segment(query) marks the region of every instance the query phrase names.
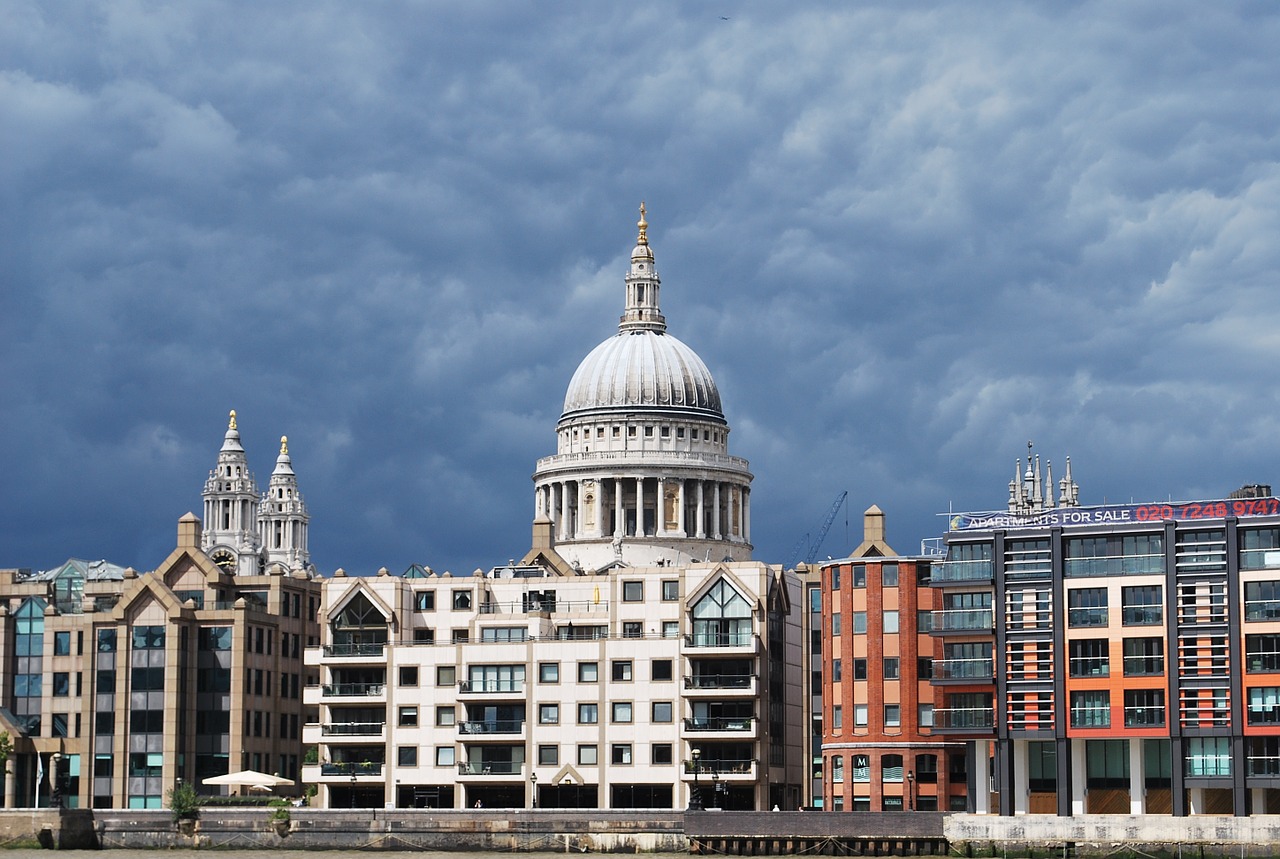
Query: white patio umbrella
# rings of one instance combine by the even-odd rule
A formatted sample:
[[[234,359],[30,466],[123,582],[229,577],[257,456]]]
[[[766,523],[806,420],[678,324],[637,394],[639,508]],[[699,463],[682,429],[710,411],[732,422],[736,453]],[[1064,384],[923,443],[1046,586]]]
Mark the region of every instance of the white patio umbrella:
[[[289,786],[294,784],[293,780],[250,770],[245,770],[223,775],[210,777],[203,780],[201,784],[208,785],[237,786],[247,787],[260,786],[270,787]]]

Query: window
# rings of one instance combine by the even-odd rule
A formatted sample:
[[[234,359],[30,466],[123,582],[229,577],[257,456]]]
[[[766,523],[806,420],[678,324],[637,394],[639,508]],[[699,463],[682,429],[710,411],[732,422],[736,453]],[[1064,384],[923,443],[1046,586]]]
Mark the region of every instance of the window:
[[[578,665],[578,681],[584,683],[598,682],[598,663],[594,662],[580,662]]]
[[[398,765],[404,767],[416,767],[418,760],[418,746],[402,746],[398,748]]]
[[[549,662],[539,663],[539,680],[541,683],[554,684],[559,682],[559,663]]]
[[[844,779],[844,758],[840,755],[834,755],[831,759],[831,771],[833,783],[843,783]]]
[[[1280,567],[1280,528],[1270,527],[1257,529],[1240,529],[1239,534],[1240,551],[1239,566],[1241,570],[1250,570]]]
[[[664,638],[679,638],[679,621],[664,621],[662,627],[662,634]]]
[[[899,679],[899,668],[900,662],[898,657],[886,657],[883,662],[884,679],[889,680],[894,680]]]
[[[1072,691],[1070,699],[1070,718],[1072,727],[1081,728],[1098,728],[1110,726],[1110,707],[1109,692],[1104,690]]]
[[[415,610],[422,611],[429,611],[435,609],[435,591],[419,591],[414,593],[414,600]]]
[[[454,590],[452,593],[452,606],[453,610],[470,610],[472,605],[472,594],[470,590]]]
[[[622,625],[622,637],[632,639],[643,638],[643,626],[642,622],[636,621],[624,621]]]
[[[1126,638],[1123,643],[1124,649],[1124,676],[1160,675],[1164,673],[1164,643],[1162,638]]]
[[[1280,635],[1272,634],[1251,634],[1245,636],[1245,648],[1246,672],[1252,673],[1280,671]]]
[[[456,685],[456,666],[438,666],[436,670],[436,686],[451,686]]]
[[[857,588],[866,588],[866,569],[865,565],[855,565],[851,567],[851,575],[852,587]]]
[[[631,744],[613,744],[611,750],[613,765],[630,765],[632,762],[632,748]]]
[[[899,569],[897,563],[887,563],[882,565],[882,585],[887,588],[892,587],[897,587],[899,582]]]
[[[598,763],[598,747],[594,744],[585,744],[577,746],[577,757],[579,765],[588,765],[593,766]]]
[[[456,712],[454,706],[436,706],[436,718],[435,722],[437,726],[452,726],[456,724]]]
[[[661,583],[661,597],[663,601],[679,601],[680,595],[679,580],[663,580]]]
[[[1187,737],[1186,775],[1192,777],[1231,776],[1230,737]]]
[[[841,705],[833,705],[832,712],[831,726],[833,730],[838,731],[842,729],[843,725],[843,709]]]
[[[559,705],[552,703],[545,703],[539,705],[539,724],[559,724]]]
[[[599,722],[598,711],[598,705],[594,703],[579,703],[578,710],[577,720],[579,724],[595,724]]]
[[[832,682],[842,682],[842,660],[838,658],[832,660],[831,678]]]
[[[833,591],[839,591],[841,586],[841,578],[842,568],[837,566],[830,569],[830,589]]]
[[[1071,677],[1102,677],[1109,676],[1109,642],[1105,639],[1081,639],[1069,641],[1069,673]]]
[[[918,723],[919,727],[926,727],[931,728],[934,724],[934,705],[930,704],[920,704],[918,707]]]
[[[864,704],[854,704],[854,723],[855,727],[866,727],[868,718],[868,705]]]
[[[1156,727],[1165,725],[1165,698],[1163,689],[1139,689],[1124,691],[1125,727]]]
[[[538,765],[543,766],[557,766],[559,763],[559,746],[552,744],[542,744],[537,747],[537,757]]]
[[[56,737],[68,737],[68,719],[67,714],[63,713],[52,713],[51,732],[51,736]]]
[[[692,608],[692,645],[698,647],[716,647],[748,645],[752,643],[753,628],[752,605],[722,577],[717,580]]]
[[[528,640],[528,629],[524,627],[486,627],[481,630],[481,641],[486,643],[503,642],[520,642]]]
[[[434,630],[429,628],[417,628],[413,630],[413,642],[416,644],[432,644],[435,640]],[[297,641],[299,637],[295,636],[294,640]]]
[[[867,680],[867,660],[864,658],[856,658],[851,661],[853,662],[853,680]]]
[[[1280,581],[1254,581],[1245,583],[1245,621],[1263,621],[1280,619]]]
[[[453,766],[455,763],[455,748],[452,746],[437,746],[436,751],[435,760],[436,766]]]
[[[1122,588],[1122,622],[1124,626],[1159,625],[1163,620],[1163,605],[1162,586],[1158,584],[1133,586]]]
[[[671,744],[667,743],[655,743],[650,746],[651,765],[671,765],[673,762],[673,748]]]
[[[451,642],[456,644],[461,643],[467,643],[469,640],[469,631],[463,628],[452,629],[451,638]]]
[[[612,721],[615,723],[631,723],[633,720],[633,705],[629,702],[614,702],[612,705]]]
[[[870,760],[868,755],[851,755],[850,762],[850,767],[852,771],[852,780],[856,783],[870,783]]]
[[[891,754],[882,756],[881,760],[882,772],[882,782],[891,783],[901,783],[903,780],[903,755]]]
[[[659,682],[673,680],[673,664],[671,659],[658,659],[651,662],[651,680]]]
[[[1106,626],[1108,622],[1107,612],[1108,602],[1106,588],[1080,588],[1068,590],[1068,627],[1083,627]]]
[[[842,635],[842,615],[838,612],[833,612],[831,616],[831,634],[833,637]]]
[[[1275,725],[1280,724],[1280,687],[1253,687],[1248,689],[1248,704],[1247,719],[1249,725]]]
[[[643,581],[624,581],[622,584],[622,596],[623,602],[639,602],[643,601]]]
[[[58,697],[64,697],[70,694],[69,672],[53,672],[53,696]],[[163,688],[163,669],[142,669],[146,671],[155,671],[160,674],[160,685],[153,688]],[[139,670],[135,669],[135,676]]]
[[[917,679],[922,680],[932,679],[933,675],[933,661],[932,657],[917,657]]]
[[[884,722],[886,727],[899,727],[901,724],[901,706],[897,704],[887,704],[884,708]]]
[[[400,706],[398,713],[398,725],[402,727],[416,727],[418,724],[418,708],[415,706]]]
[[[1163,538],[1161,533],[1070,538],[1065,541],[1065,552],[1064,573],[1068,577],[1149,574],[1160,574],[1165,572]]]
[[[399,683],[402,686],[415,687],[418,685],[418,666],[402,666],[399,671]]]
[[[70,631],[58,631],[54,633],[54,656],[70,654]]]
[[[651,722],[656,723],[669,723],[673,721],[673,702],[665,701],[652,702]]]

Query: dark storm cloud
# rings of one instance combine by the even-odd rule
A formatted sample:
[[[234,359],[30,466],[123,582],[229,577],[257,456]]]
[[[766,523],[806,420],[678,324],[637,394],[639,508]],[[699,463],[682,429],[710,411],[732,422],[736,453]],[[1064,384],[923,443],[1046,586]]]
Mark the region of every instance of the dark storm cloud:
[[[178,515],[194,509],[232,407],[261,483],[284,433],[313,515],[312,551],[322,570],[401,569],[412,561],[461,572],[520,556],[528,544],[534,460],[551,452],[564,388],[578,361],[616,326],[638,201],[646,199],[670,330],[700,353],[722,386],[735,452],[753,463],[756,556],[777,563],[849,488],[849,528],[841,517],[822,553],[838,554],[860,540],[859,512],[875,502],[888,512],[891,544],[906,553],[940,529],[937,511],[1002,506],[1005,482],[1030,437],[1059,471],[1069,453],[1086,501],[1223,495],[1245,481],[1280,482],[1274,465],[1280,138],[1274,87],[1280,18],[1268,5],[1166,4],[819,4],[645,5],[547,4],[133,3],[10,3],[0,35],[0,313],[5,491],[0,499],[0,564],[47,567],[73,554],[151,568],[169,551]]]

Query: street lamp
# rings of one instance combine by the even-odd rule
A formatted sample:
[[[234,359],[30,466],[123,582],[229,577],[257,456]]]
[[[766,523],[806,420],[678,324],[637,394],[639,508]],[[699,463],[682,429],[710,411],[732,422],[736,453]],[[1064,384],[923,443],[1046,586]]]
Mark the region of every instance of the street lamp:
[[[538,798],[537,793],[537,775],[534,771],[530,776],[532,787],[532,808],[537,809],[537,802]]]
[[[699,781],[701,749],[694,747],[691,752],[694,774],[694,784],[690,794],[688,810],[703,810]]]
[[[914,810],[914,801],[915,797],[914,790],[914,777],[913,772],[909,770],[907,773],[908,793],[908,810]]]

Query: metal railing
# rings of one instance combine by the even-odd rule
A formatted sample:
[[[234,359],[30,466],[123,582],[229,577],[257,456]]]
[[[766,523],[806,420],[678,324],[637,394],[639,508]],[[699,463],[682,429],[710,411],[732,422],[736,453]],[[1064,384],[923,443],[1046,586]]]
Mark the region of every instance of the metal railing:
[[[991,608],[979,609],[957,609],[941,610],[932,612],[932,632],[960,631],[988,631],[992,629],[994,614]]]
[[[751,731],[756,717],[752,716],[744,717],[722,717],[688,718],[684,719],[684,726],[687,731],[711,731],[742,732]]]
[[[746,775],[752,773],[757,759],[721,759],[715,760],[699,759],[698,761],[686,760],[682,762],[685,775],[710,775],[714,774],[723,775]]]
[[[955,561],[945,561],[941,564],[934,564],[932,571],[932,580],[935,584],[940,583],[976,581],[992,581],[994,576],[994,563],[990,560],[957,560]]]
[[[938,660],[934,661],[934,679],[947,680],[965,679],[972,680],[991,680],[994,676],[994,660],[990,657],[980,657],[976,658],[958,658]]]
[[[727,632],[721,633],[687,634],[685,638],[685,644],[690,647],[740,647],[753,645],[754,639],[754,632],[745,632],[737,633]]]
[[[463,762],[458,764],[458,775],[516,775],[522,773],[523,767],[522,762],[502,761],[474,761],[470,762]]]
[[[749,674],[701,674],[690,676],[685,676],[683,680],[685,689],[746,689],[750,688],[755,675]]]
[[[334,723],[321,725],[321,734],[327,736],[368,736],[379,735],[385,730],[385,722],[351,722],[349,723]]]
[[[503,693],[524,693],[525,680],[483,680],[473,681],[465,680],[459,682],[459,692],[463,694],[475,694],[486,693],[490,694]]]
[[[472,735],[479,734],[518,734],[523,731],[524,720],[477,720],[457,722],[458,729],[460,733]]]
[[[326,697],[336,697],[340,696],[353,697],[380,696],[385,690],[385,683],[336,683],[321,686],[321,696]]]
[[[371,776],[380,776],[384,766],[383,762],[335,762],[321,764],[321,776],[327,776],[331,777],[338,776],[352,777]]]
[[[945,708],[934,710],[934,729],[975,730],[984,730],[994,728],[994,707]]]
[[[360,643],[323,645],[323,655],[330,657],[369,656],[382,656],[386,646],[386,642],[380,643]]]

